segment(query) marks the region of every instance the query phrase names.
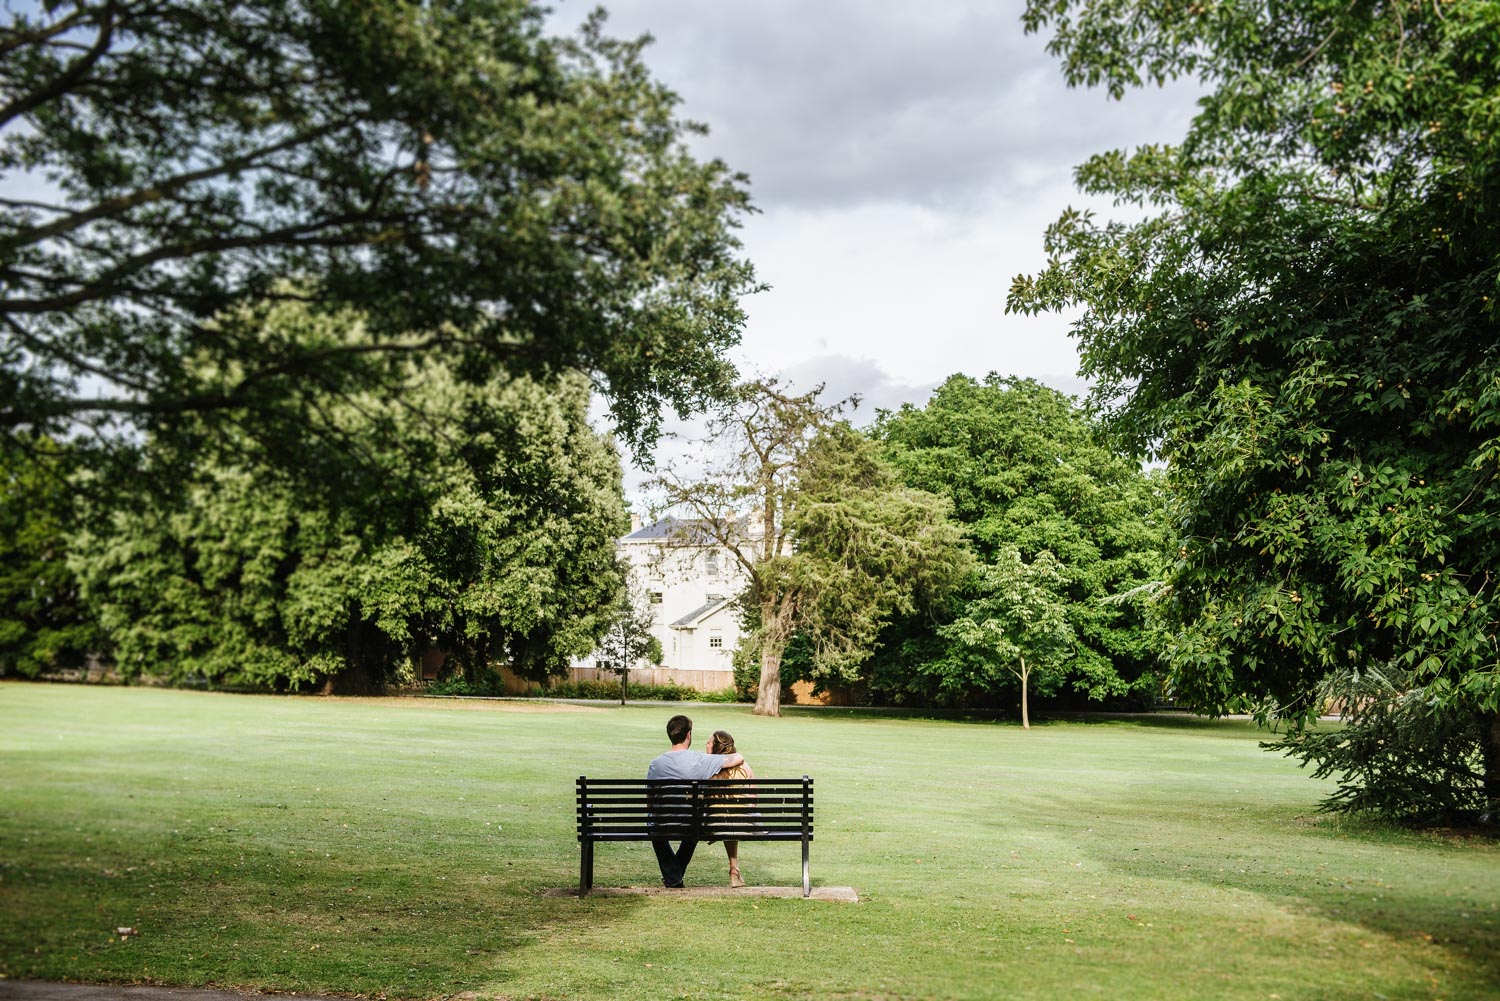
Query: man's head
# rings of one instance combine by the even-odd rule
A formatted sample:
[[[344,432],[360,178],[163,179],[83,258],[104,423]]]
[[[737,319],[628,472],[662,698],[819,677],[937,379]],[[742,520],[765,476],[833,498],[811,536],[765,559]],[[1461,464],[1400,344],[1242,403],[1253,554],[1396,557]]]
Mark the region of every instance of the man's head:
[[[693,726],[691,719],[684,715],[675,715],[667,723],[666,728],[667,734],[672,745],[679,745],[687,741],[691,734]]]

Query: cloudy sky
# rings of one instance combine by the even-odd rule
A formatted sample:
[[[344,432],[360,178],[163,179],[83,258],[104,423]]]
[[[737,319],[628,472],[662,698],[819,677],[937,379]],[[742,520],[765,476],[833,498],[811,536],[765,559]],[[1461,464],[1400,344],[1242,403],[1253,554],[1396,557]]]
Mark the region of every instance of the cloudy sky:
[[[1093,152],[1181,138],[1193,108],[1193,89],[1147,90],[1115,103],[1100,91],[1068,90],[1042,36],[1024,36],[1019,19],[1025,0],[862,0],[759,0],[754,4],[703,0],[606,0],[611,35],[656,37],[645,58],[656,76],[680,93],[683,114],[710,126],[699,149],[749,174],[757,209],[742,231],[746,252],[771,290],[746,299],[749,321],[734,359],[747,374],[783,375],[800,387],[826,381],[830,395],[864,394],[863,412],[925,401],[932,388],[954,372],[1029,375],[1070,393],[1083,391],[1066,317],[1007,317],[1003,302],[1012,277],[1040,267],[1042,230],[1066,207],[1091,204],[1072,189],[1072,168]],[[555,0],[554,27],[567,30],[593,8],[593,1]]]

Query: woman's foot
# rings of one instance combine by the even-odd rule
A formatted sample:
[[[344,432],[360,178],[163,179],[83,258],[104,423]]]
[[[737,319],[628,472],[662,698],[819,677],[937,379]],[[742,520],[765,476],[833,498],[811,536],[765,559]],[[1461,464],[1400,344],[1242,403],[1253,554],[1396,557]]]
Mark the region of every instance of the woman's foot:
[[[740,888],[746,885],[742,877],[737,864],[732,863],[729,870],[730,882],[731,888]]]

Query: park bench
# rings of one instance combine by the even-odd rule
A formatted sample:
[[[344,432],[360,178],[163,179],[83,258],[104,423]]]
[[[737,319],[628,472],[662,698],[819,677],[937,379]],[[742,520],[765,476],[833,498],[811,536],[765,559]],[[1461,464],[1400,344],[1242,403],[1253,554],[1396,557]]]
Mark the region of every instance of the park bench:
[[[796,841],[802,844],[802,896],[810,897],[809,846],[813,836],[813,779],[720,779],[696,780],[592,779],[581,776],[577,780],[577,829],[581,852],[579,896],[586,896],[593,886],[594,844],[607,841],[695,840],[700,841]]]

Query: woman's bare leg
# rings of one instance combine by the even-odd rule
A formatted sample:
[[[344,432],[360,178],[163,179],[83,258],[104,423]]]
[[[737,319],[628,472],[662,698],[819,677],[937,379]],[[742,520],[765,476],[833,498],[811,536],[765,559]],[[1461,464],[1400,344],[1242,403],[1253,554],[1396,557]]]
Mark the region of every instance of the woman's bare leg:
[[[729,864],[730,887],[736,888],[745,886],[738,865],[738,841],[724,841]]]

